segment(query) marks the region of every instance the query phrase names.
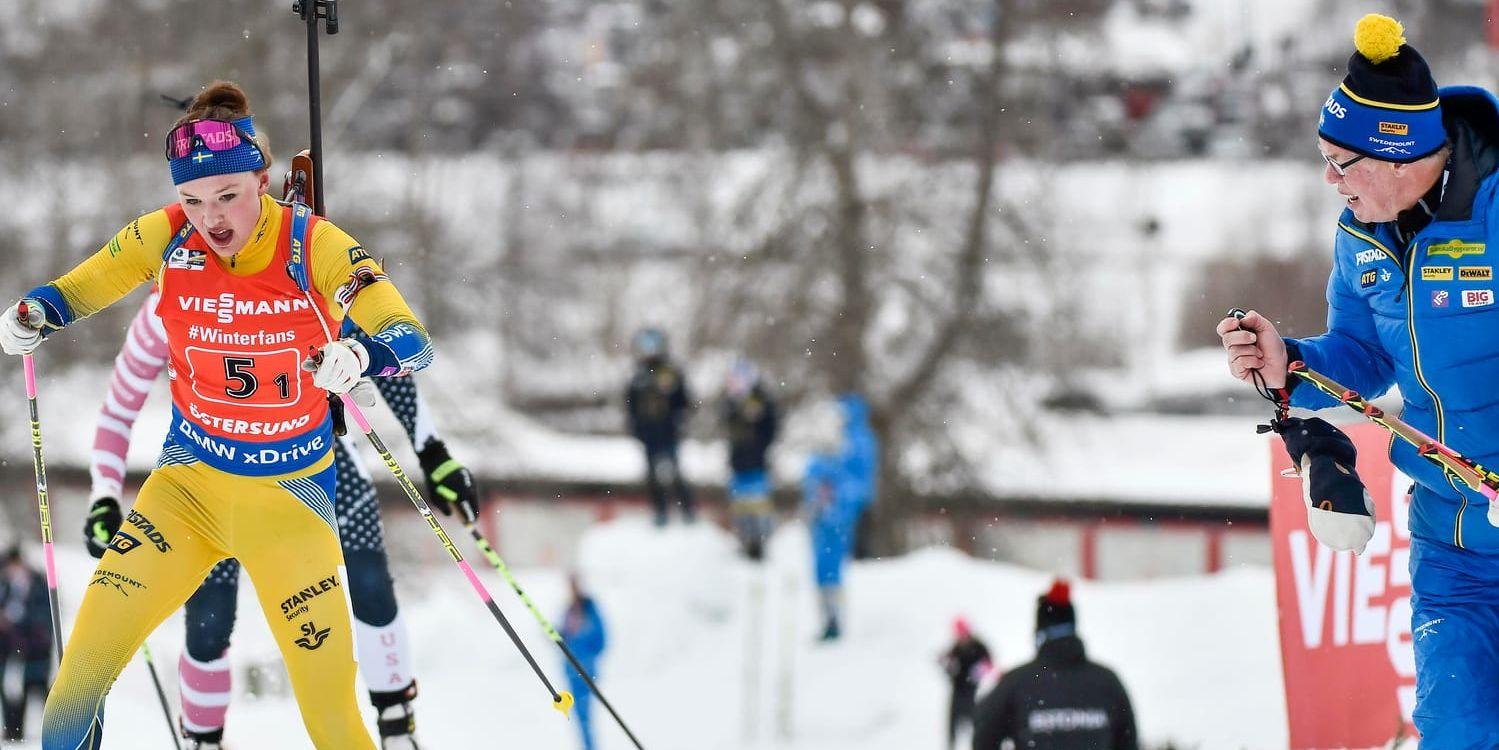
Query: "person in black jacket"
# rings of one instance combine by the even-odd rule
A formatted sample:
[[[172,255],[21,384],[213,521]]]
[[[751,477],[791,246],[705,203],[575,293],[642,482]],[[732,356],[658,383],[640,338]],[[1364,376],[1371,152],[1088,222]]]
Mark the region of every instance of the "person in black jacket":
[[[954,620],[955,642],[939,660],[952,685],[948,730],[948,748],[954,748],[960,726],[972,723],[978,685],[988,673],[992,665],[990,652],[985,643],[973,635],[966,619],[960,616]]]
[[[683,372],[668,358],[667,338],[661,330],[646,327],[635,334],[632,347],[638,363],[626,391],[626,408],[631,432],[644,448],[647,466],[647,480],[657,526],[664,526],[668,518],[668,503],[666,482],[670,482],[672,491],[686,521],[691,522],[695,514],[694,501],[680,470],[678,451],[681,429],[691,409],[689,393]]]
[[[761,561],[772,524],[771,481],[768,464],[768,451],[777,434],[778,422],[776,403],[762,383],[756,368],[747,360],[740,360],[732,368],[725,382],[722,404],[722,420],[728,435],[731,477],[728,489],[735,528],[744,554],[751,560]]]
[[[1035,659],[1008,672],[976,708],[973,750],[998,750],[1007,739],[1017,748],[1033,750],[1138,750],[1133,710],[1122,683],[1110,669],[1087,660],[1083,643],[1076,633],[1075,614],[1067,581],[1057,580],[1049,591],[1038,599],[1036,623],[1037,654]]]
[[[6,552],[0,566],[0,710],[3,714],[5,741],[20,741],[24,739],[24,720],[28,699],[34,697],[40,702],[45,701],[51,674],[53,644],[50,607],[45,576],[26,565],[18,548],[14,547]],[[11,667],[19,667],[22,672],[19,695],[11,696],[6,689],[12,682],[7,675]]]

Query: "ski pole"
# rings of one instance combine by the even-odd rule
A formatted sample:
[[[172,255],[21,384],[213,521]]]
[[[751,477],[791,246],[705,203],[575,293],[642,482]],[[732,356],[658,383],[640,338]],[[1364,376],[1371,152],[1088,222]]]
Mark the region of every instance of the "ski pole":
[[[550,639],[557,645],[575,670],[584,680],[590,690],[606,708],[638,750],[643,750],[643,746],[605,696],[561,636],[523,590],[502,559],[490,544],[463,507],[459,506],[464,525],[483,554],[493,567],[502,575],[525,605]]]
[[[351,415],[390,471],[469,582],[549,692],[553,707],[567,716],[574,703],[574,698],[570,692],[556,690],[485,587],[446,533],[417,489],[379,437],[352,398],[347,393],[340,395],[347,414]]]
[[[1492,524],[1499,527],[1499,474],[1484,467],[1367,401],[1357,392],[1310,368],[1302,361],[1288,363],[1287,372],[1363,415],[1368,419],[1417,449],[1418,454],[1441,466],[1490,501],[1489,519]],[[1240,308],[1231,308],[1227,315],[1241,321],[1248,314]],[[1263,383],[1262,376],[1255,370],[1256,384]]]
[[[62,638],[58,598],[57,576],[52,534],[49,501],[38,407],[37,391],[33,355],[28,353],[22,356],[26,393],[28,399],[35,480],[44,556],[52,627],[57,659],[61,664],[64,642]],[[19,322],[39,331],[44,324],[44,313],[23,299],[16,308]]]
[[[178,750],[182,750],[175,721],[170,710],[169,703],[154,663],[148,642],[142,642],[142,651],[144,659],[149,671],[165,717],[174,745]]]
[[[1288,365],[1288,372],[1358,412],[1417,449],[1417,453],[1439,465],[1490,501],[1489,519],[1494,525],[1499,526],[1499,486],[1499,474],[1480,465],[1447,446],[1365,400],[1358,393],[1307,367],[1305,363],[1298,361]]]

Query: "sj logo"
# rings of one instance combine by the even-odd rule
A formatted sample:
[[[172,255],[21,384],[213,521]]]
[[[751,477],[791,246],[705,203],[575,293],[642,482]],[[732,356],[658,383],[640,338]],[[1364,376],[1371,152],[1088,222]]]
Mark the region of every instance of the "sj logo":
[[[310,651],[316,650],[322,646],[331,632],[331,628],[324,628],[320,629],[310,620],[299,627],[303,635],[295,640],[297,646]]]

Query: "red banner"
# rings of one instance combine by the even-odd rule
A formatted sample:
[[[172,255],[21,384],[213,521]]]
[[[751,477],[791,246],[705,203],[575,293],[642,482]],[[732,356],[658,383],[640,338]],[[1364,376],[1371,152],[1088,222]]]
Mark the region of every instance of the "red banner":
[[[1406,492],[1412,482],[1394,470],[1388,460],[1389,433],[1372,424],[1356,424],[1345,429],[1358,447],[1358,471],[1376,505],[1376,530],[1363,555],[1333,551],[1317,543],[1309,531],[1300,478],[1280,476],[1292,463],[1277,439],[1273,451],[1273,495],[1270,516],[1290,743],[1293,750],[1383,746],[1398,733],[1415,734],[1410,722],[1415,692],[1415,667],[1410,632],[1409,536]]]

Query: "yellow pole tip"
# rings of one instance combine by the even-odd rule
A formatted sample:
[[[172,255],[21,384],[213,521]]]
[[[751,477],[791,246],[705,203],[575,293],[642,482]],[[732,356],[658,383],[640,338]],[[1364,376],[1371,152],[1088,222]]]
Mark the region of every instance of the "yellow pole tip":
[[[552,706],[566,717],[570,717],[570,712],[575,702],[574,697],[569,691],[561,691]]]

